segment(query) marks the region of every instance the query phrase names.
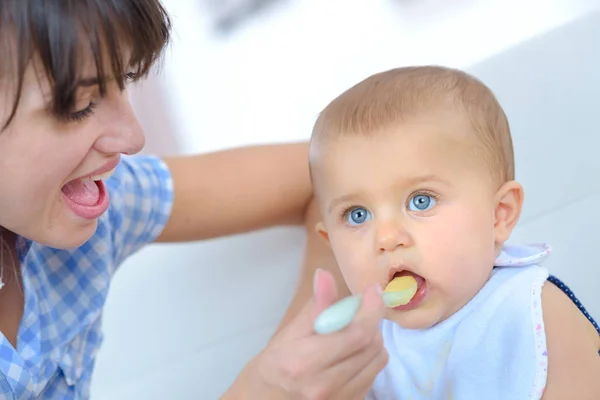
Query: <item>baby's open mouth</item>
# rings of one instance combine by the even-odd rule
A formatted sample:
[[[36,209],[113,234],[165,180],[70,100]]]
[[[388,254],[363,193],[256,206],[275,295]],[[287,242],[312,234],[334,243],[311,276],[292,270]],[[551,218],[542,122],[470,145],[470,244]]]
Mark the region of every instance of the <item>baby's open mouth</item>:
[[[407,270],[395,272],[384,291],[384,301],[387,306],[398,310],[411,308],[412,307],[418,305],[423,298],[425,293],[425,279],[419,275]]]

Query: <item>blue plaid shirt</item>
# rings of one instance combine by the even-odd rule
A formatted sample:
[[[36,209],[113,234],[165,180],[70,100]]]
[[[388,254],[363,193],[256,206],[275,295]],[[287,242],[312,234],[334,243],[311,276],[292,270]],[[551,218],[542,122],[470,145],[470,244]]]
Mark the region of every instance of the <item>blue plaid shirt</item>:
[[[89,398],[89,387],[96,354],[102,341],[101,324],[102,311],[113,274],[123,260],[159,235],[167,221],[171,210],[173,195],[171,176],[163,162],[154,156],[124,157],[107,185],[111,200],[110,209],[100,218],[97,231],[87,243],[74,250],[58,250],[19,238],[18,242],[25,298],[24,314],[19,328],[16,351],[7,339],[0,333],[0,399],[32,399],[36,398],[64,400]]]

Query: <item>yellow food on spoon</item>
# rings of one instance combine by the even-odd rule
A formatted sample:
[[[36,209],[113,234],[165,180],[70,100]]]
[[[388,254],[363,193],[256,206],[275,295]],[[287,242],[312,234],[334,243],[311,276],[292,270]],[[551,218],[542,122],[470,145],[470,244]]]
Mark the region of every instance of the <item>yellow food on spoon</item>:
[[[410,275],[404,275],[406,276],[397,277],[392,280],[386,287],[383,292],[391,292],[404,291],[408,289],[412,289],[412,288],[416,289],[418,285],[414,277]]]
[[[396,277],[387,285],[383,292],[383,300],[386,305],[391,308],[408,304],[415,294],[418,288],[417,282],[413,276],[406,276]]]

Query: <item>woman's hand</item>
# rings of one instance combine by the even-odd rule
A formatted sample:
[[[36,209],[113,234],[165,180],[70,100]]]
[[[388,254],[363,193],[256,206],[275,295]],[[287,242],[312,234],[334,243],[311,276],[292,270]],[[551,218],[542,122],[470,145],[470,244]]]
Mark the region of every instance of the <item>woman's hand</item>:
[[[334,302],[337,298],[334,278],[328,272],[317,270],[314,281],[314,296],[294,319],[272,339],[268,346],[248,364],[224,399],[272,399],[341,400],[364,399],[376,376],[387,364],[388,358],[379,329],[379,324],[384,315],[384,307],[380,293],[381,289],[375,286],[368,288],[364,293],[360,310],[352,323],[341,331],[325,335],[317,335],[313,330],[314,321],[318,314]]]

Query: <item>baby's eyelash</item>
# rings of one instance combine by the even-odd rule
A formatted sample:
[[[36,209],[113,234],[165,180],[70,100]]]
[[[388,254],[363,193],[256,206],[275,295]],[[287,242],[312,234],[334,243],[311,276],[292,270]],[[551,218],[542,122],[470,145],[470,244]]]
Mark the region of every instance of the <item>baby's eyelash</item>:
[[[436,200],[438,200],[440,196],[440,195],[436,193],[429,190],[419,190],[414,192],[408,197],[407,201],[409,201],[415,197],[420,195],[424,195],[429,196]]]
[[[345,220],[350,212],[355,209],[362,206],[355,205],[351,205],[342,209],[342,210],[340,213],[340,219]]]

